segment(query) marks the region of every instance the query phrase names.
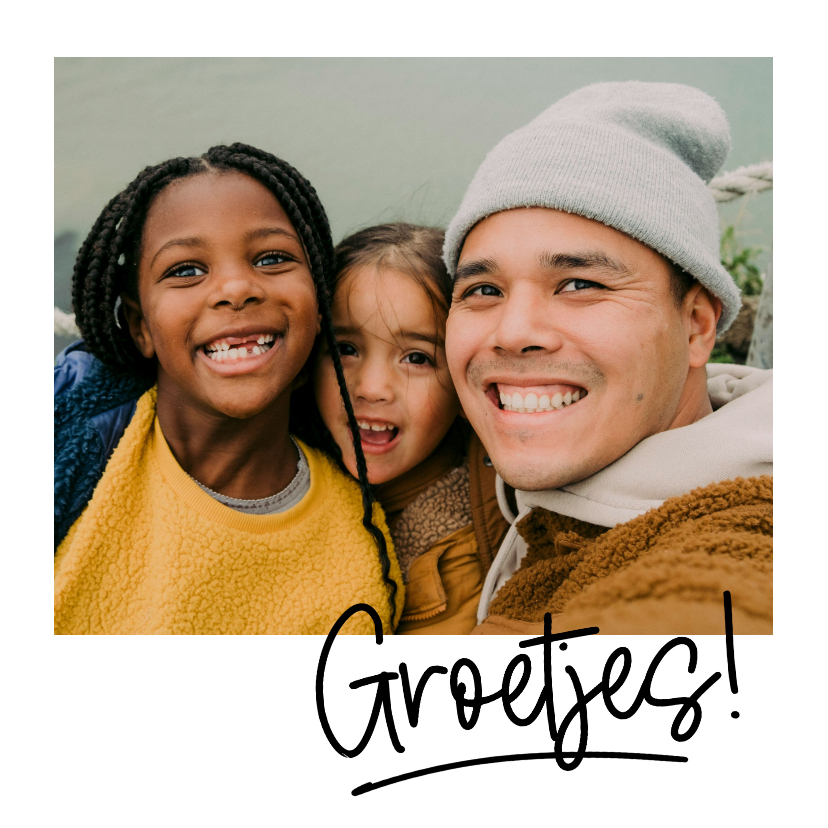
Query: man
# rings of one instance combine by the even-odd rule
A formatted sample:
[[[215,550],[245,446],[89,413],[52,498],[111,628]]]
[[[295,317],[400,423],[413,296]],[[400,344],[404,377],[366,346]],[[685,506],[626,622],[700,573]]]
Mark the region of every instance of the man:
[[[606,633],[722,633],[722,592],[731,592],[735,632],[772,632],[772,374],[739,366],[706,366],[717,335],[730,325],[741,306],[738,288],[719,262],[718,210],[706,185],[722,165],[731,144],[723,110],[705,93],[679,84],[599,83],[572,93],[501,142],[484,160],[446,234],[445,259],[455,281],[446,345],[449,365],[463,408],[498,470],[500,506],[512,524],[488,575],[478,611],[478,633],[526,633],[541,629],[544,612],[552,612],[555,630],[597,625]]]

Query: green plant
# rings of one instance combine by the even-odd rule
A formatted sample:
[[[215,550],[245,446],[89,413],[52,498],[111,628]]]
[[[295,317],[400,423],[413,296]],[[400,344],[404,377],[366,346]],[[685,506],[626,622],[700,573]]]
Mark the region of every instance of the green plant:
[[[734,225],[729,225],[721,235],[720,256],[723,267],[730,273],[737,285],[745,296],[760,295],[762,291],[764,275],[754,261],[763,251],[763,247],[747,247],[739,248],[736,238]]]
[[[723,266],[731,275],[744,296],[757,296],[762,293],[764,276],[755,261],[763,251],[763,247],[740,247],[736,238],[735,225],[729,225],[722,234],[720,248],[720,259]],[[746,354],[737,352],[732,343],[717,341],[709,359],[710,363],[743,363]]]
[[[708,363],[723,363],[734,364],[734,358],[728,345],[721,343],[716,343],[712,351],[708,360]]]

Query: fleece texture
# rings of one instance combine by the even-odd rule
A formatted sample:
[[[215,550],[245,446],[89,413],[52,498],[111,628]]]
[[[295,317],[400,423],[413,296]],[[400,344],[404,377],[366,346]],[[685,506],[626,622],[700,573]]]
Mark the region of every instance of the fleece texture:
[[[662,506],[611,530],[537,508],[519,522],[517,529],[529,548],[520,568],[498,593],[490,607],[490,617],[475,631],[479,633],[527,633],[539,629],[545,612],[552,613],[554,631],[599,626],[603,634],[720,634],[724,632],[722,604],[725,589],[732,594],[735,633],[772,633],[772,476],[718,482],[665,502]]]
[[[407,583],[409,569],[413,562],[441,539],[456,531],[472,524],[472,516],[469,492],[469,470],[467,462],[461,467],[452,469],[415,498],[402,512],[390,528],[404,579]]]
[[[476,435],[471,434],[468,440],[455,428],[431,457],[399,478],[378,486],[378,495],[386,514],[406,582],[405,608],[396,634],[469,634],[476,624],[476,612],[485,575],[496,548],[509,528],[496,506],[495,474]]]
[[[385,632],[393,631],[387,588],[382,578],[376,545],[363,526],[360,488],[322,453],[302,444],[310,468],[311,488],[301,502],[284,513],[252,516],[230,509],[207,494],[177,465],[156,419],[156,392],[153,388],[140,398],[136,413],[111,458],[89,504],[59,546],[55,560],[55,632],[75,634],[327,634],[340,614],[355,603],[370,603],[380,614]],[[398,617],[405,599],[399,568],[381,511],[375,509],[375,523],[386,535],[392,559],[391,577],[396,581]],[[373,624],[365,614],[357,614],[342,628],[344,633],[374,634]]]
[[[471,510],[468,461],[461,466],[450,470],[414,498],[401,512],[390,528],[406,584],[406,603],[397,634],[469,634],[476,624],[476,612],[485,573],[478,551]]]
[[[719,255],[719,220],[715,200],[706,186],[724,162],[731,146],[730,131],[724,112],[712,98],[700,90],[680,84],[632,82],[598,83],[575,91],[548,108],[527,125],[508,135],[490,152],[477,171],[445,235],[444,258],[450,273],[454,276],[465,237],[477,223],[493,213],[523,207],[545,207],[583,216],[621,231],[665,256],[708,288],[724,304],[718,331],[727,330],[741,308],[740,292],[731,276],[721,265]]]

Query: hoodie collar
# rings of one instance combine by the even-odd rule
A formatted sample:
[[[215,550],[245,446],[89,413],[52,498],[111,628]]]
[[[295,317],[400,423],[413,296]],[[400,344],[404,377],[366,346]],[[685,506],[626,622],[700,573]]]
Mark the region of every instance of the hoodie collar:
[[[606,527],[623,523],[662,505],[665,500],[722,480],[773,473],[772,416],[772,371],[736,365],[713,364],[707,366],[709,394],[714,411],[691,425],[659,433],[643,440],[615,462],[584,480],[556,489],[535,492],[515,491],[518,509],[521,514],[537,507]],[[498,476],[498,487],[502,492],[503,482]]]

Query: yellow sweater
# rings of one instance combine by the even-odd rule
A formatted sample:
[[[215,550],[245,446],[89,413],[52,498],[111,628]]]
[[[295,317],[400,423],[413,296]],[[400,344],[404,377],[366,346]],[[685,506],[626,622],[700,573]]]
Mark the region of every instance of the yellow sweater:
[[[361,496],[358,486],[321,453],[302,444],[310,469],[310,489],[300,503],[279,515],[247,515],[223,505],[201,489],[176,462],[156,420],[156,392],[153,388],[138,401],[137,411],[110,460],[90,502],[58,548],[55,560],[55,633],[74,634],[327,634],[339,615],[354,603],[367,602],[379,612],[385,632],[391,632],[390,608],[375,542],[363,526]],[[374,522],[386,535],[392,562],[391,576],[397,583],[397,621],[404,602],[401,576],[381,510],[375,507]],[[358,613],[344,626],[342,633],[373,634],[373,624],[365,613]]]

